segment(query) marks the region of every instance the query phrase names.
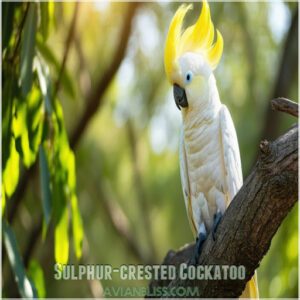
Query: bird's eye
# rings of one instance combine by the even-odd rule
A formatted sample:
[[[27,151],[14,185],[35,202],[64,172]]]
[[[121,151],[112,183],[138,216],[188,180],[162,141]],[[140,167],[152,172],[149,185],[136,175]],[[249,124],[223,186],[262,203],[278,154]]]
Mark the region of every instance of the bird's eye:
[[[185,78],[186,84],[190,83],[192,81],[193,75],[191,71],[188,71],[186,74]]]

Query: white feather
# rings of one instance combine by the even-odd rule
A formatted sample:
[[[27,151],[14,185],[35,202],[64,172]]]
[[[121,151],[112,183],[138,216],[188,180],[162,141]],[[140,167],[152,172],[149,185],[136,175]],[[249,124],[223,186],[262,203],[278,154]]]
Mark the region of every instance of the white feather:
[[[238,191],[242,185],[243,181],[241,163],[239,147],[236,133],[234,125],[230,114],[226,106],[222,105],[220,112],[220,126],[222,142],[224,162],[226,181],[226,191],[229,195],[229,201],[231,201]]]

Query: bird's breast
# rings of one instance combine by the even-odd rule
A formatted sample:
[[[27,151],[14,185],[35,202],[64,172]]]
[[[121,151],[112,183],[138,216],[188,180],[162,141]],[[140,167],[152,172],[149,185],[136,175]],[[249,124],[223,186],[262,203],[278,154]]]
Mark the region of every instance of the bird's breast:
[[[217,117],[212,119],[203,120],[200,122],[195,122],[193,126],[185,126],[184,133],[184,140],[186,149],[188,170],[191,194],[192,197],[196,197],[200,192],[206,195],[212,187],[222,190],[223,182],[225,177],[223,173],[222,162],[222,150],[219,127],[219,121]]]

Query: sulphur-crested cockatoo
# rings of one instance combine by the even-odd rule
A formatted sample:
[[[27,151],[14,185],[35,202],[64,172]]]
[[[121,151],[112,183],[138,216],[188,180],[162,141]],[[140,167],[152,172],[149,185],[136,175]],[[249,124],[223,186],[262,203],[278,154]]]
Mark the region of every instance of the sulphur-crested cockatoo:
[[[203,1],[202,11],[196,23],[183,31],[182,24],[185,16],[191,5],[184,5],[180,6],[171,22],[166,42],[164,60],[166,73],[169,81],[173,86],[174,97],[176,105],[181,111],[183,121],[180,142],[180,167],[181,179],[187,214],[194,234],[197,238],[194,262],[197,263],[202,244],[210,231],[214,231],[215,227],[232,199],[241,187],[243,182],[239,149],[235,128],[230,114],[226,106],[220,102],[219,95],[213,71],[216,67],[221,57],[223,49],[223,39],[219,31],[216,31],[216,38],[213,24],[211,20],[208,2]],[[259,297],[255,275],[247,284],[242,297]]]

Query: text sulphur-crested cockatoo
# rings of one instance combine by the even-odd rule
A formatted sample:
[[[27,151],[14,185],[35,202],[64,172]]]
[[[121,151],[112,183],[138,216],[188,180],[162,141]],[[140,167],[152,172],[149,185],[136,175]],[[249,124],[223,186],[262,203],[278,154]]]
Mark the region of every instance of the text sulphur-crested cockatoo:
[[[181,110],[183,123],[180,141],[180,169],[183,192],[188,216],[193,232],[196,237],[196,250],[195,257],[192,261],[197,263],[202,245],[210,231],[214,231],[220,219],[230,202],[241,187],[243,182],[239,149],[235,128],[230,114],[226,106],[220,102],[216,81],[213,72],[221,57],[223,49],[223,39],[219,31],[215,31],[210,15],[210,10],[207,1],[203,1],[201,13],[196,23],[182,31],[182,23],[187,12],[193,5],[184,5],[180,6],[171,22],[166,40],[164,61],[165,69],[168,79],[173,86],[174,97],[177,107]],[[258,297],[256,274],[247,284],[241,297],[250,298]]]

